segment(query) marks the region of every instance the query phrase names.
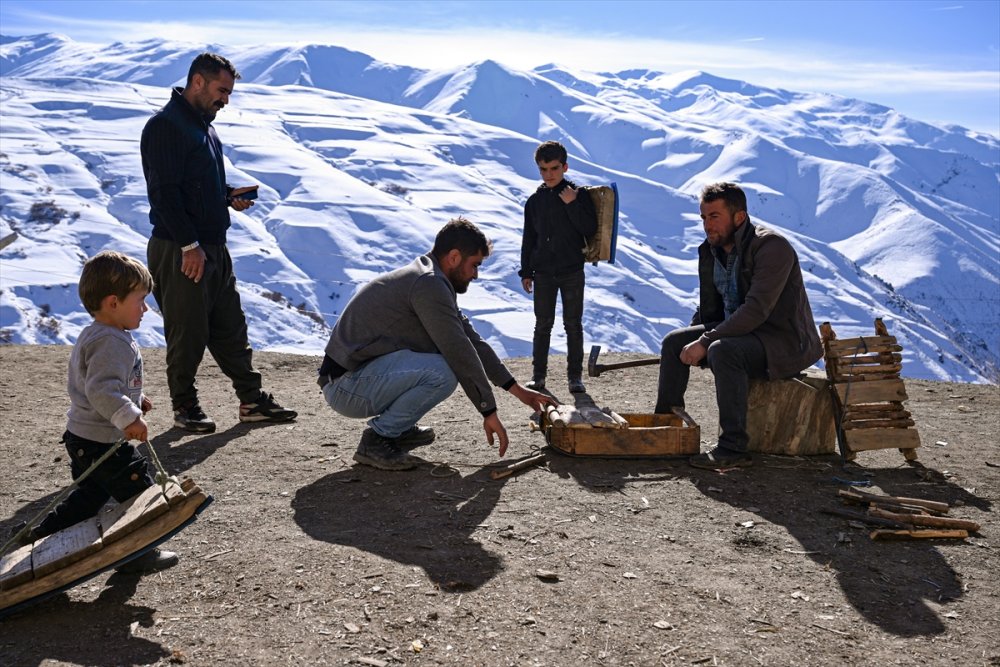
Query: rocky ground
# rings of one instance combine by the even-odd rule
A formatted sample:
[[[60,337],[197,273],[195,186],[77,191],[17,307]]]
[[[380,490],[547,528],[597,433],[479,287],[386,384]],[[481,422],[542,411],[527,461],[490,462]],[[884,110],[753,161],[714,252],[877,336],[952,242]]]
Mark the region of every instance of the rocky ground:
[[[500,461],[484,440],[480,419],[460,390],[426,417],[439,439],[419,452],[428,463],[413,472],[393,473],[353,465],[351,456],[363,425],[330,412],[313,381],[314,358],[275,354],[256,355],[268,389],[301,415],[294,425],[240,425],[233,391],[210,360],[199,380],[205,409],[220,425],[216,434],[196,436],[172,429],[162,350],[146,350],[147,392],[158,406],[150,415],[153,445],[170,472],[188,474],[215,499],[198,520],[168,543],[183,559],[173,569],[147,576],[105,574],[0,621],[0,665],[345,665],[1000,665],[1000,581],[997,574],[1000,395],[997,387],[908,380],[909,403],[921,435],[918,465],[908,465],[896,450],[863,453],[847,468],[834,456],[804,458],[761,456],[752,468],[720,473],[693,469],[682,460],[586,460],[549,453],[547,466],[494,482],[489,474]],[[64,380],[69,348],[2,346],[0,350],[0,535],[40,510],[70,479],[60,440],[67,405]],[[981,522],[981,532],[963,541],[874,542],[864,528],[820,511],[837,506],[844,480],[871,482],[870,491],[949,502],[955,516]],[[650,412],[654,400],[655,366],[603,374],[587,384],[594,401],[622,412]],[[518,459],[545,445],[520,403],[503,393],[500,410],[513,439],[506,460]],[[688,406],[708,442],[715,424],[710,373],[695,371]],[[529,375],[524,360],[511,361],[516,376]]]

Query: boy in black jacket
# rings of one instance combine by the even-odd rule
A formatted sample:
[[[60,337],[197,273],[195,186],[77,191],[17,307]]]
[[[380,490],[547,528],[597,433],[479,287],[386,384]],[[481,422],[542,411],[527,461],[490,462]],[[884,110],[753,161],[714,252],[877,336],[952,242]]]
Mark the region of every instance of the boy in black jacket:
[[[567,374],[570,393],[581,393],[586,390],[582,381],[583,349],[583,335],[582,320],[585,279],[583,250],[589,237],[597,230],[596,212],[591,198],[563,176],[568,169],[566,148],[558,142],[546,141],[537,148],[534,156],[544,183],[526,201],[520,275],[525,292],[534,295],[533,379],[527,386],[536,390],[544,389],[551,332],[554,323],[557,293],[562,295],[563,321],[567,337]]]

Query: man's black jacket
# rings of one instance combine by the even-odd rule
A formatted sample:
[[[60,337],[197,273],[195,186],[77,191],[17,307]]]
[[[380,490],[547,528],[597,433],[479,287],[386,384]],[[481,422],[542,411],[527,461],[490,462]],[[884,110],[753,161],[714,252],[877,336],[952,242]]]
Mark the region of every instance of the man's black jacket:
[[[226,183],[222,145],[212,125],[183,98],[180,88],[174,88],[169,102],[147,122],[141,137],[140,147],[144,174],[146,179],[153,236],[186,246],[196,241],[203,244],[224,244],[230,221],[227,196],[230,190]]]

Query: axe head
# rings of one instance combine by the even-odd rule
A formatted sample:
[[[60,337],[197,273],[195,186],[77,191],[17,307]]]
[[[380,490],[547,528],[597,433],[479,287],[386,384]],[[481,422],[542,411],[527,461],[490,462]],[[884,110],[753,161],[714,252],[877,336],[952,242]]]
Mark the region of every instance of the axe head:
[[[590,350],[588,362],[588,377],[598,377],[602,369],[599,366],[597,362],[601,349],[602,349],[600,345],[593,345]]]

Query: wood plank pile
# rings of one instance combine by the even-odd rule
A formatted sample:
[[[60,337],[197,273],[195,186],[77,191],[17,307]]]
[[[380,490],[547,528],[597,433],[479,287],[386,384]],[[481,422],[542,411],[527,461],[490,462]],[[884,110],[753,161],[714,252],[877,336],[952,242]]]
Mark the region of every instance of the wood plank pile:
[[[832,384],[837,422],[837,431],[842,453],[847,460],[853,460],[857,451],[898,448],[907,460],[917,459],[916,448],[920,446],[919,436],[910,413],[902,405],[908,397],[901,375],[902,366],[902,348],[894,336],[890,336],[881,318],[875,320],[875,336],[838,340],[830,322],[825,322],[820,327],[827,376]]]
[[[950,506],[946,503],[914,498],[878,495],[851,489],[838,491],[839,496],[845,504],[864,505],[868,508],[867,513],[844,510],[827,510],[828,513],[880,526],[869,534],[872,540],[899,539],[964,539],[972,532],[979,532],[980,524],[974,521],[949,517]]]
[[[0,614],[22,603],[74,586],[144,550],[179,530],[193,519],[194,515],[211,500],[190,478],[168,484],[164,490],[156,484],[130,500],[103,511],[96,516],[3,555],[0,559]]]

